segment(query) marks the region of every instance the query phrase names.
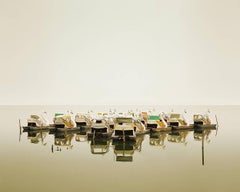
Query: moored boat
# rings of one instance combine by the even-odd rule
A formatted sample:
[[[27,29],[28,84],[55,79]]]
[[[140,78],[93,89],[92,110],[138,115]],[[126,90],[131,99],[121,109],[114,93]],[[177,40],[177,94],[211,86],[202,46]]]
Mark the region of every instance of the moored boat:
[[[86,128],[86,127],[90,128],[91,124],[92,124],[90,118],[91,117],[87,114],[81,113],[77,113],[75,116],[75,122],[77,127],[82,127]]]
[[[172,130],[186,130],[193,129],[193,125],[188,124],[186,120],[182,114],[174,113],[170,113],[169,115],[165,116],[165,118],[169,127],[172,127]]]
[[[27,126],[22,126],[23,130],[27,131],[40,130],[48,130],[54,126],[52,125],[50,125],[47,119],[46,114],[46,113],[43,114],[39,116],[40,115],[30,115],[30,116],[27,120]]]
[[[92,119],[91,131],[92,132],[88,133],[88,139],[97,138],[95,137],[107,138],[111,137],[112,132],[105,119],[102,118]]]
[[[172,129],[172,127],[167,125],[167,122],[163,119],[161,115],[149,115],[147,122],[147,129],[150,129],[151,131],[156,132],[171,131]]]
[[[136,135],[135,130],[136,132],[136,126],[134,125],[134,121],[132,117],[117,117],[115,120],[115,122],[113,136],[112,135],[113,140],[124,140],[122,141],[131,140],[136,140]]]
[[[193,117],[193,123],[194,121],[193,125],[195,129],[216,129],[217,125],[216,124],[212,124],[212,123],[208,115],[207,114],[205,115],[199,114],[195,114]]]

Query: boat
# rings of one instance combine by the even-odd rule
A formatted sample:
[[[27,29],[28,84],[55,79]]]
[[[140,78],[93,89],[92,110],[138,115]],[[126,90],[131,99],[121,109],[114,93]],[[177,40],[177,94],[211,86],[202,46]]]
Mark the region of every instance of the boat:
[[[72,121],[72,116],[70,115],[65,115],[61,113],[55,113],[55,115],[53,119],[53,120],[55,127],[55,128],[59,129],[57,128],[73,128],[75,124],[73,120]]]
[[[189,125],[182,114],[174,113],[170,113],[169,115],[165,116],[165,118],[169,127],[172,127],[172,130],[186,130],[193,129],[193,125]]]
[[[72,116],[68,114],[69,115],[65,115],[60,113],[55,113],[55,115],[53,119],[54,124],[54,128],[52,129],[50,129],[50,133],[55,133],[56,131],[60,132],[71,133],[76,133],[80,131],[80,127],[76,127],[75,124],[75,123]]]
[[[140,121],[142,120],[138,118],[134,118],[135,131],[136,135],[136,136],[145,134],[150,133],[150,129],[146,129],[145,124],[142,123],[144,122]]]
[[[114,115],[105,115],[104,118],[106,121],[110,129],[114,129],[114,118],[115,120]]]
[[[90,129],[91,123],[91,122],[90,118],[88,114],[81,113],[77,113],[75,116],[75,122],[77,127],[89,127]]]
[[[92,139],[93,137],[93,139],[97,137],[106,138],[111,137],[112,132],[105,119],[102,118],[92,119],[91,131],[92,132],[88,133],[88,139]]]
[[[148,117],[148,113],[146,111],[142,111],[139,115],[140,121],[143,122],[141,123],[145,125],[146,128]]]
[[[166,121],[165,121],[161,115],[149,115],[147,122],[147,129],[149,129],[154,132],[170,131],[172,130],[172,128],[170,125],[169,127]]]
[[[40,115],[40,116],[35,114],[31,115],[30,116],[27,120],[27,126],[24,126],[22,127],[24,131],[42,130],[48,130],[53,127],[54,127],[54,125],[50,125],[47,119],[46,114],[45,112],[44,114]]]
[[[134,121],[132,117],[118,117],[114,119],[116,120],[115,121],[114,130],[112,137],[113,140],[124,140],[122,141],[131,140],[136,140],[136,135],[135,130],[136,132],[136,127],[134,123]]]
[[[193,120],[194,124],[193,125],[195,129],[216,129],[217,125],[216,124],[212,124],[210,119],[208,115],[207,114],[205,115],[200,114],[196,114],[193,116]]]

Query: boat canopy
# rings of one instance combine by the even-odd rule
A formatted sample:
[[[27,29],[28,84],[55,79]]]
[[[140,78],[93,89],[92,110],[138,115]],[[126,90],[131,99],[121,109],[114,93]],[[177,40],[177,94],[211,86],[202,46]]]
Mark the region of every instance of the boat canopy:
[[[126,118],[122,117],[118,117],[117,119],[116,117],[116,121],[119,123],[132,123],[133,121],[133,119],[131,118],[124,117]]]
[[[150,115],[149,118],[149,120],[159,120],[159,116],[155,115]]]
[[[65,114],[59,113],[55,113],[55,117],[63,116]]]
[[[180,118],[180,114],[170,114],[170,118],[176,118],[176,119]]]
[[[33,119],[39,120],[37,119],[41,118],[37,115],[33,115],[29,116]]]

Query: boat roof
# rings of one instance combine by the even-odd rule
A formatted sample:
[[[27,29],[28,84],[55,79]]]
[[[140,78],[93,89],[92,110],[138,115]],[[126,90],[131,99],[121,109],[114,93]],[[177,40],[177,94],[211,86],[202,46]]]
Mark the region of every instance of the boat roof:
[[[181,114],[173,113],[171,113],[170,116],[170,118],[180,118],[181,116]]]
[[[55,113],[55,117],[61,116],[65,115],[62,113]]]
[[[133,119],[132,117],[117,117],[116,120],[118,123],[132,123]]]
[[[157,115],[150,115],[149,118],[149,120],[159,120],[159,116]]]

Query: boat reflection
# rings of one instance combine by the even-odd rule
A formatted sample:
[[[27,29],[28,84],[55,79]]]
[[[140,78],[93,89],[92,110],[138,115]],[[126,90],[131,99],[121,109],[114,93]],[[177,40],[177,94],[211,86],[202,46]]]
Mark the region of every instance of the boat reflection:
[[[94,154],[102,154],[102,155],[106,154],[109,150],[110,143],[110,139],[104,138],[103,139],[95,138],[96,139],[92,139],[90,145],[91,149],[91,153]]]
[[[129,162],[133,161],[134,147],[134,142],[129,141],[125,142],[122,142],[120,141],[114,144],[114,149],[115,159],[116,161]]]
[[[187,143],[186,138],[189,133],[190,132],[185,130],[183,131],[173,131],[169,133],[167,139],[169,142],[176,143],[181,143],[185,145],[187,145]]]
[[[212,132],[212,130],[194,130],[194,139],[198,141],[200,141],[204,138],[202,137],[205,137],[205,141],[208,143],[210,143],[210,139],[209,136]]]
[[[202,164],[204,167],[205,161],[205,155],[204,150],[205,140],[208,143],[210,143],[210,139],[209,137],[212,132],[213,131],[208,129],[206,130],[201,129],[197,129],[195,130],[194,131],[194,140],[199,141],[201,141],[202,153]]]
[[[90,129],[79,129],[81,130],[72,132],[62,131],[55,131],[52,133],[46,130],[25,131],[19,134],[27,134],[27,139],[33,144],[38,144],[47,145],[46,138],[49,135],[53,135],[51,148],[52,152],[73,149],[73,146],[77,144],[79,148],[83,142],[90,145],[90,150],[91,154],[96,155],[104,155],[110,152],[114,154],[114,161],[121,162],[133,162],[133,157],[135,152],[141,152],[143,147],[147,143],[151,146],[157,146],[163,149],[165,149],[169,144],[174,143],[186,146],[190,143],[197,141],[197,143],[201,141],[202,147],[202,166],[205,162],[204,155],[204,149],[205,141],[208,145],[210,142],[210,135],[217,130],[205,129],[183,130],[177,130],[166,132],[152,132],[145,134],[137,135],[135,140],[117,140],[110,137],[88,137]],[[146,142],[144,142],[145,138],[150,139]]]
[[[153,146],[158,146],[164,149],[165,149],[166,145],[165,146],[165,141],[167,137],[167,133],[161,132],[151,132],[150,135],[149,144]]]
[[[47,143],[45,142],[44,141],[47,135],[47,132],[45,131],[28,131],[27,134],[27,139],[30,140],[31,143],[36,144],[40,143],[45,146]]]
[[[133,156],[135,151],[141,152],[142,148],[142,143],[145,137],[144,135],[140,135],[138,136],[137,136],[135,141],[127,140],[125,142],[120,140],[121,141],[116,141],[114,140],[112,144],[114,149],[115,159],[116,161],[125,162],[132,162],[133,160]]]
[[[62,151],[63,148],[68,149],[66,150],[71,149],[73,148],[73,145],[71,143],[74,136],[74,134],[72,133],[59,132],[55,132],[54,137],[54,145],[52,145],[52,152],[54,152],[54,148],[56,147],[56,151]]]

